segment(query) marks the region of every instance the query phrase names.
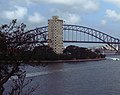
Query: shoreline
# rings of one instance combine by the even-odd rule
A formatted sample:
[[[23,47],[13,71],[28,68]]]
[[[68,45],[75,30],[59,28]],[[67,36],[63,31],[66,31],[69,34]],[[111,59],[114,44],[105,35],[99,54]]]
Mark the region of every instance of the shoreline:
[[[71,62],[81,62],[94,61],[106,60],[106,58],[97,58],[95,59],[80,59],[68,60],[58,60],[46,61],[40,61],[40,63],[58,63]]]
[[[80,59],[66,60],[53,60],[39,61],[35,60],[31,61],[33,60],[27,61],[16,61],[18,62],[14,61],[0,61],[0,63],[29,63],[27,64],[32,63],[37,63],[41,64],[42,63],[58,63],[71,62],[81,62],[94,61],[106,60],[106,58],[98,58],[94,59]]]

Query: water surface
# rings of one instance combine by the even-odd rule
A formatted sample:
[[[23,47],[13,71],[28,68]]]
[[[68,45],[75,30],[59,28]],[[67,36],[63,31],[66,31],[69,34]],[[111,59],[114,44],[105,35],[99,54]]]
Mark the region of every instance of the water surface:
[[[24,70],[25,69],[27,73],[27,78],[32,78],[33,80],[31,84],[30,83],[30,87],[32,87],[36,85],[39,85],[39,89],[38,87],[34,94],[35,95],[120,95],[120,61],[116,61],[111,59],[106,59],[108,60],[97,61],[83,62],[65,63],[59,63],[49,64],[45,67],[39,66],[25,66]],[[120,56],[111,56],[114,57],[120,58]]]

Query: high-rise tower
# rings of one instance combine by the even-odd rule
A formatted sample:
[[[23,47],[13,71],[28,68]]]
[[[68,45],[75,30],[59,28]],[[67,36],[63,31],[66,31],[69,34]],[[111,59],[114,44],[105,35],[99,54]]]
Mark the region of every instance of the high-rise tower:
[[[48,45],[53,48],[54,51],[58,54],[62,54],[63,52],[63,20],[60,20],[58,16],[53,16],[52,19],[48,20]]]

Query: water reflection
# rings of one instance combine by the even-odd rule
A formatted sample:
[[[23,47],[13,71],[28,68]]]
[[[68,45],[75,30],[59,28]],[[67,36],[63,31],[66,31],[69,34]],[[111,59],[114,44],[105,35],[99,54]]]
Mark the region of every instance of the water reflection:
[[[48,71],[51,72],[52,72],[49,76],[48,74],[44,80],[46,83],[45,82],[46,86],[45,84],[46,88],[45,86],[44,90],[46,93],[46,95],[61,95],[60,92],[63,93],[65,92],[63,92],[64,90],[64,81],[63,83],[64,79],[64,73],[61,72],[61,70],[63,67],[63,63],[55,63],[57,64],[53,63],[55,64],[49,65],[47,67]],[[60,80],[62,81],[59,81]],[[47,83],[49,84],[46,84]]]

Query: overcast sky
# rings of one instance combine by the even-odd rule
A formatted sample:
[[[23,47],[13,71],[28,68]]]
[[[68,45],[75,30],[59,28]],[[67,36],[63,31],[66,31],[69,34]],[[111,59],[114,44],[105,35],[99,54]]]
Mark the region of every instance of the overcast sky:
[[[58,16],[65,21],[66,24],[72,24],[81,25],[93,28],[99,30],[103,32],[111,35],[115,37],[120,38],[120,0],[0,0],[0,24],[8,23],[9,22],[13,19],[18,19],[18,22],[22,22],[26,24],[28,29],[32,29],[37,27],[41,27],[42,26],[47,25],[47,20],[51,18],[53,15],[57,15]]]

